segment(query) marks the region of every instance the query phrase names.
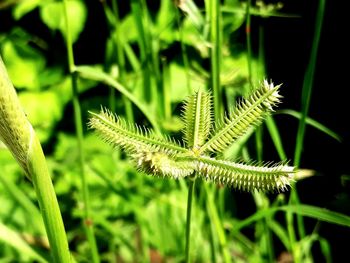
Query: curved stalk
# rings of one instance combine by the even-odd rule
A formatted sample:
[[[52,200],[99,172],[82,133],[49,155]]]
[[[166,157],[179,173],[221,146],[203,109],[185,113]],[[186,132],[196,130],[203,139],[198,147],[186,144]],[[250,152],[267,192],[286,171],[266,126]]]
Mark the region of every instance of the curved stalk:
[[[57,199],[49,173],[44,155],[39,141],[31,125],[28,121],[22,109],[14,88],[8,76],[4,65],[0,56],[0,138],[5,144],[33,184],[37,197],[41,213],[46,230],[51,249],[51,253],[53,262],[61,263],[71,262],[71,257],[69,252],[68,243]]]

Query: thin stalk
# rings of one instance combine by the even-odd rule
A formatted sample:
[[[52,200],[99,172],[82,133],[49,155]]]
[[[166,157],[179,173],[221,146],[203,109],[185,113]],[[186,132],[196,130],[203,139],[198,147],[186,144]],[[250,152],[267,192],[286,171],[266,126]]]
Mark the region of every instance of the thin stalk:
[[[283,147],[282,142],[278,128],[272,116],[268,116],[265,121],[266,125],[270,135],[280,159],[283,161],[287,160],[287,156],[285,152]]]
[[[259,222],[263,232],[261,235],[260,245],[261,245],[263,253],[267,254],[268,259],[269,263],[274,261],[274,253],[272,239],[272,235],[268,225],[270,218],[271,217],[267,216]],[[253,88],[252,52],[251,29],[251,0],[247,0],[246,17],[246,30],[247,50],[248,80],[251,88]],[[259,69],[264,67],[265,63],[264,46],[264,34],[263,27],[259,25],[259,41],[258,60],[259,66],[253,71],[258,72],[257,75],[260,79],[265,72],[258,71]],[[262,162],[263,158],[263,126],[261,126],[256,129],[255,133],[255,137],[257,157],[258,161]],[[269,206],[268,200],[263,193],[255,195],[256,204],[259,210],[267,209]],[[259,203],[258,199],[260,199],[260,206]]]
[[[325,9],[325,4],[326,0],[320,0],[317,12],[315,30],[313,39],[312,43],[310,59],[306,71],[304,78],[302,91],[301,102],[301,116],[297,133],[295,153],[294,156],[294,166],[299,167],[300,163],[303,146],[305,132],[306,122],[306,118],[308,114],[310,104],[313,85],[315,71],[317,60],[317,56],[320,39],[321,35],[322,25]]]
[[[255,133],[255,140],[257,156],[258,161],[261,162],[263,159],[263,131],[262,126],[258,127],[257,126]]]
[[[152,80],[152,74],[151,69],[149,63],[151,56],[150,52],[151,46],[149,46],[148,36],[147,35],[144,20],[145,20],[144,15],[144,9],[143,11],[144,3],[140,0],[131,0],[131,8],[132,12],[136,25],[138,33],[138,44],[140,51],[140,58],[142,66],[143,84],[143,88],[142,93],[143,97],[147,103],[150,103],[155,92],[153,89]]]
[[[93,228],[93,224],[90,216],[90,212],[89,191],[84,168],[83,136],[83,128],[80,105],[78,95],[78,91],[77,74],[75,71],[74,73],[75,67],[73,51],[73,45],[72,40],[70,34],[70,30],[67,11],[67,0],[63,0],[64,6],[64,17],[66,25],[66,43],[68,56],[68,60],[69,70],[71,75],[73,94],[73,100],[74,116],[78,148],[79,161],[80,175],[82,183],[82,190],[84,206],[84,225],[86,232],[87,237],[91,250],[92,262],[96,263],[100,262],[98,251],[97,247]]]
[[[193,194],[195,183],[195,177],[193,180],[192,177],[189,181],[188,192],[187,206],[186,223],[186,238],[185,257],[185,262],[188,263],[190,262],[190,240],[191,222],[192,206],[193,198]]]
[[[251,35],[251,16],[250,12],[251,0],[247,0],[246,13],[246,28],[245,26],[246,36],[247,54],[248,75],[248,80],[251,88],[253,86],[252,79],[252,54]]]
[[[184,70],[186,75],[186,84],[190,95],[192,93],[191,84],[190,72],[189,67],[189,61],[187,53],[187,50],[183,40],[184,36],[180,21],[180,13],[178,7],[176,10],[176,16],[178,27],[179,37],[181,49],[181,53],[184,66]]]
[[[209,211],[208,205],[207,203],[208,195],[204,185],[207,182],[199,181],[200,184],[198,188],[200,189],[199,194],[198,202],[202,207],[203,205],[205,206],[207,210],[207,214],[209,215],[210,231],[210,240],[211,258],[212,258],[211,262],[217,262],[217,248],[220,246],[217,241],[217,234],[216,228],[213,222],[210,218],[211,213]]]
[[[221,36],[220,29],[221,31],[220,0],[210,0],[210,38],[211,48],[210,52],[211,70],[211,87],[213,91],[214,103],[214,117],[215,121],[220,121],[222,115],[223,107],[221,99],[222,99],[222,93],[220,81],[220,75],[221,53]]]
[[[119,68],[119,79],[121,84],[125,86],[126,86],[125,76],[126,74],[125,63],[125,57],[123,49],[124,46],[121,40],[120,32],[119,27],[120,29],[120,23],[118,3],[117,0],[113,0],[112,2],[112,6],[113,12],[115,16],[115,45],[117,52],[117,61]],[[133,111],[131,102],[123,95],[122,97],[125,108],[126,117],[129,122],[134,122]],[[110,99],[111,105],[111,109],[114,113],[115,111],[115,88],[111,87]]]
[[[211,223],[214,225],[219,241],[220,246],[223,254],[223,259],[225,263],[230,263],[231,261],[230,252],[228,251],[227,244],[226,235],[219,217],[214,200],[213,192],[211,191],[206,183],[204,183],[204,188],[207,196],[207,200],[206,205],[207,203],[207,209],[210,219]]]
[[[297,247],[296,242],[296,238],[294,226],[294,216],[291,212],[287,211],[286,214],[287,229],[288,233],[289,241],[291,250],[293,257],[294,262],[300,262],[299,254],[297,250],[296,249]]]
[[[170,92],[168,87],[170,87],[170,70],[168,65],[166,59],[164,59],[162,60],[163,78],[163,82],[162,86],[163,90],[163,97],[164,103],[163,101],[164,110],[163,108],[164,116],[165,120],[170,120],[172,114]]]
[[[252,63],[252,52],[251,29],[251,15],[250,11],[251,5],[251,0],[248,0],[246,8],[246,25],[245,29],[246,33],[247,60],[248,76],[248,81],[251,89],[253,88]],[[258,228],[260,227],[263,231],[260,237],[260,244],[262,248],[262,253],[266,253],[270,262],[272,262],[274,258],[274,254],[271,236],[271,233],[268,227],[268,223],[269,217],[265,217],[265,218],[259,221],[257,227]],[[258,161],[262,162],[263,158],[263,127],[261,126],[256,128],[255,135],[255,141],[257,157]],[[263,32],[261,26],[259,29],[259,66],[264,65],[264,57],[263,36]],[[267,198],[262,194],[255,194],[255,200],[258,210],[263,210],[270,205],[263,200]]]
[[[141,2],[140,7],[141,5],[143,19],[142,22],[143,32],[144,32],[147,50],[147,58],[144,64],[147,64],[151,78],[151,101],[155,106],[158,112],[158,117],[165,118],[165,114],[164,109],[167,107],[164,93],[165,88],[163,86],[163,78],[161,72],[161,66],[159,50],[160,50],[160,44],[158,39],[154,35],[153,24],[151,20],[151,15],[148,8],[145,0],[138,0]]]
[[[306,124],[306,120],[309,110],[311,99],[313,85],[316,66],[318,49],[321,36],[322,27],[323,19],[325,11],[325,6],[326,0],[320,0],[319,3],[316,15],[315,30],[312,43],[310,59],[305,73],[303,84],[301,100],[301,117],[298,128],[296,140],[296,146],[294,156],[294,166],[299,167],[300,165],[301,157],[304,141]],[[297,215],[298,230],[301,239],[305,236],[305,230],[302,216]],[[298,195],[296,189],[291,193],[290,204],[298,204],[299,200]],[[290,224],[292,224],[292,215],[289,215]],[[300,259],[295,258],[296,261]]]

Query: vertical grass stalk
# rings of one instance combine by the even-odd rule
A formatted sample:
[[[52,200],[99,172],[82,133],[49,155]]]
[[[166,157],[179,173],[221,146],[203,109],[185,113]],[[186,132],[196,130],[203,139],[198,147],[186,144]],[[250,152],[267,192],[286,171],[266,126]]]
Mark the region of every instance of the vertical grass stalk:
[[[208,210],[210,220],[214,227],[216,231],[219,240],[219,244],[223,255],[223,261],[226,263],[230,263],[231,261],[230,253],[229,252],[227,246],[226,236],[215,204],[214,201],[214,196],[213,192],[205,182],[203,185],[206,193],[207,199],[207,212]]]
[[[186,46],[183,39],[184,39],[184,35],[183,30],[181,26],[180,15],[180,11],[178,7],[176,10],[176,17],[178,28],[179,37],[181,50],[181,53],[184,66],[184,70],[186,75],[186,85],[190,94],[192,93],[191,84],[190,70],[189,63]]]
[[[261,254],[267,254],[270,263],[274,260],[274,254],[273,247],[270,230],[268,224],[269,217],[267,216],[258,222],[256,228],[258,229],[262,229],[262,235],[261,233],[260,238]],[[253,84],[252,67],[252,54],[251,27],[251,15],[250,11],[251,7],[251,0],[248,0],[246,4],[246,23],[245,27],[246,37],[247,62],[248,76],[248,82],[251,90],[254,86]],[[263,126],[258,126],[255,131],[255,140],[257,159],[260,163],[263,159]],[[269,204],[266,198],[263,193],[258,193],[254,195],[254,199],[258,210],[262,210],[267,208]],[[259,66],[261,67],[265,64],[264,57],[264,50],[263,39],[262,26],[259,29]],[[258,77],[264,77],[263,75]]]
[[[325,10],[325,0],[320,0],[316,14],[315,29],[311,49],[310,59],[308,64],[304,78],[302,90],[301,103],[301,117],[299,123],[296,139],[296,144],[294,156],[294,167],[300,167],[301,156],[304,142],[305,131],[306,125],[306,119],[309,110],[313,85],[314,78],[316,66],[318,49],[321,35],[323,19]],[[302,239],[305,235],[305,231],[302,217],[297,215],[298,228],[299,234]],[[291,193],[290,204],[299,203],[298,193],[297,195],[296,189]],[[291,214],[287,212],[287,218],[289,229],[289,234],[292,230],[293,226],[293,219]],[[296,258],[299,255],[295,255],[296,262],[301,259]]]
[[[8,76],[4,65],[0,56],[0,140],[2,140],[11,152],[26,174],[32,181],[37,197],[41,213],[44,223],[51,249],[52,261],[60,263],[71,262],[71,257],[69,251],[68,243],[57,199],[49,173],[44,155],[39,141],[31,125],[28,121],[22,109],[14,88]]]
[[[221,23],[220,4],[220,0],[209,0],[210,8],[209,7],[210,13],[210,39],[211,47],[210,51],[211,71],[211,87],[213,91],[214,103],[214,117],[215,121],[219,121],[222,115],[223,107],[221,99],[222,99],[222,94],[220,82],[220,75],[221,53]]]
[[[320,39],[321,35],[322,25],[325,9],[325,4],[326,0],[320,0],[317,12],[314,35],[312,43],[310,59],[308,64],[304,78],[302,91],[301,102],[301,116],[297,133],[295,153],[294,156],[294,166],[299,167],[300,163],[303,146],[305,132],[306,122],[306,118],[308,114],[311,98],[313,84],[315,71],[317,60],[317,56]]]
[[[246,25],[245,29],[246,35],[247,55],[248,76],[248,80],[251,88],[253,87],[252,78],[252,54],[251,35],[251,16],[250,12],[251,0],[248,0],[246,4]]]
[[[148,104],[151,102],[153,94],[155,93],[152,86],[152,73],[149,66],[149,59],[151,58],[150,51],[151,47],[149,45],[149,41],[147,41],[147,35],[144,20],[144,15],[143,4],[141,0],[131,0],[131,10],[134,18],[138,33],[138,44],[140,51],[140,58],[142,66],[142,76],[143,85],[142,96]]]
[[[123,48],[124,46],[121,40],[122,36],[121,37],[120,26],[119,9],[118,7],[117,0],[113,0],[112,2],[112,6],[113,12],[115,16],[115,47],[117,51],[117,60],[119,72],[119,77],[120,83],[126,87],[127,87],[125,79],[126,70],[125,65],[125,58]],[[133,111],[131,102],[124,96],[122,96],[124,105],[125,105],[125,110],[126,116],[129,122],[134,122]],[[114,106],[110,108],[114,113],[115,109],[115,88],[111,86],[110,100]]]
[[[190,262],[190,242],[191,222],[192,209],[193,197],[193,193],[195,185],[195,178],[190,178],[189,182],[188,191],[187,207],[186,220],[186,236],[185,255],[185,262],[188,263]]]
[[[80,105],[78,95],[78,90],[77,75],[75,71],[75,67],[73,51],[73,45],[70,33],[69,21],[68,18],[67,1],[63,0],[64,6],[64,17],[66,25],[66,41],[68,60],[69,71],[71,75],[73,94],[73,100],[74,116],[76,132],[78,147],[79,161],[80,175],[82,182],[82,190],[84,207],[83,214],[84,214],[83,223],[91,250],[92,262],[96,263],[100,262],[99,256],[94,233],[93,226],[93,222],[91,218],[88,186],[85,173],[84,166],[83,138],[83,128]]]

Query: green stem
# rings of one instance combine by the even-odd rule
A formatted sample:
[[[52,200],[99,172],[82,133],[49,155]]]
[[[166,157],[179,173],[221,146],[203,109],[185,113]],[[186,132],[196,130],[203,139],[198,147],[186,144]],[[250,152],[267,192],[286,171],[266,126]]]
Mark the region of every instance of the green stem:
[[[84,206],[84,225],[86,232],[88,241],[90,245],[91,252],[92,258],[92,262],[96,263],[100,262],[94,233],[92,220],[90,216],[90,210],[89,193],[84,166],[83,138],[83,127],[81,113],[81,109],[79,101],[78,92],[77,74],[75,71],[75,67],[73,51],[73,45],[70,33],[70,30],[68,18],[68,13],[67,0],[63,0],[64,6],[64,15],[66,26],[66,43],[68,56],[68,60],[69,70],[71,75],[73,94],[73,100],[74,116],[76,132],[78,147],[80,175],[82,182],[82,190]]]
[[[65,231],[59,207],[56,195],[55,194],[53,185],[50,177],[43,152],[39,141],[35,135],[29,159],[29,170],[32,177],[32,181],[35,189],[46,229],[51,249],[52,257],[53,262],[61,262],[59,263],[71,262],[71,258]]]
[[[189,65],[189,61],[187,53],[187,50],[183,38],[184,40],[184,34],[183,30],[181,26],[180,19],[180,13],[178,8],[176,11],[176,16],[178,27],[179,37],[181,49],[181,53],[184,66],[184,70],[186,75],[186,83],[189,94],[193,93],[192,92],[191,85],[190,68]]]
[[[311,50],[310,60],[305,73],[303,84],[301,100],[302,104],[301,107],[301,118],[299,124],[297,135],[295,152],[294,157],[294,166],[299,167],[300,165],[301,155],[302,151],[305,132],[306,122],[306,118],[308,114],[311,98],[313,84],[315,71],[317,60],[317,56],[321,33],[323,18],[325,10],[325,0],[320,0],[317,12],[316,23],[314,35]]]
[[[247,56],[248,74],[248,80],[251,87],[253,86],[252,79],[252,62],[251,64],[252,59],[252,55],[251,36],[251,16],[250,12],[251,0],[249,0],[247,1],[246,14],[246,26],[245,31],[246,29],[246,38],[247,52]]]
[[[1,107],[0,114],[0,138],[5,144],[33,184],[37,197],[40,209],[41,215],[43,219],[51,250],[52,261],[60,263],[71,262],[71,257],[69,251],[68,243],[60,210],[50,175],[47,166],[44,154],[39,141],[31,125],[28,121],[21,106],[15,90],[10,80],[0,55],[0,103]],[[17,198],[23,206],[29,210],[33,210],[33,213],[29,215],[33,220],[37,218],[36,208],[19,196]],[[12,189],[12,193],[16,195],[16,190],[8,184]]]
[[[185,262],[188,263],[190,262],[190,242],[191,222],[192,206],[193,198],[193,194],[195,183],[195,178],[189,180],[188,193],[187,205],[186,224],[186,242],[185,253],[186,259],[185,257]]]
[[[231,259],[230,254],[227,248],[227,245],[226,236],[216,208],[214,201],[213,193],[212,192],[206,183],[203,183],[207,197],[207,208],[211,223],[214,225],[219,241],[220,246],[223,254],[224,259],[223,257],[225,263],[230,263]]]
[[[143,1],[137,0],[131,0],[131,9],[135,23],[137,28],[138,36],[138,44],[140,51],[140,58],[142,66],[142,73],[143,87],[142,96],[147,103],[151,103],[152,97],[154,93],[152,82],[152,77],[150,65],[150,60],[151,56],[150,51],[151,47],[148,46],[149,42],[146,30],[147,25],[145,25],[145,21],[144,12],[147,12],[144,9],[145,6]]]
[[[317,56],[318,50],[321,34],[323,19],[325,11],[325,6],[326,0],[321,0],[318,7],[315,25],[315,30],[313,39],[312,43],[310,59],[308,64],[304,78],[302,91],[301,102],[301,117],[298,128],[296,140],[296,144],[294,156],[294,167],[300,167],[301,156],[304,143],[305,132],[306,124],[306,120],[309,110],[314,78],[317,60]],[[304,224],[302,216],[297,216],[298,229],[300,237],[301,238],[305,237],[305,231]],[[290,200],[290,204],[298,204],[299,200],[296,188],[291,194]],[[287,214],[287,217],[290,222],[287,224],[293,226],[293,216]],[[293,255],[297,263],[300,260],[296,254],[293,248]],[[287,232],[291,233],[292,229]],[[294,248],[295,246],[291,246]]]
[[[165,121],[166,120],[170,120],[172,116],[171,101],[171,96],[169,88],[171,84],[170,83],[170,70],[168,65],[166,59],[163,59],[162,61],[163,77],[163,82],[162,86],[163,90],[162,95],[163,93],[163,100],[164,100],[163,104],[164,110],[163,108],[164,114]]]
[[[120,30],[119,31],[120,25],[119,10],[117,0],[113,0],[112,2],[112,6],[113,12],[115,16],[115,45],[117,52],[117,60],[119,71],[119,75],[120,83],[125,86],[126,86],[125,76],[126,74],[125,63],[126,65],[124,52],[123,50],[123,46],[124,46],[121,40],[122,38]],[[130,123],[134,123],[133,111],[131,102],[124,96],[123,97],[123,102],[125,106],[125,114],[126,112],[127,119]],[[110,100],[112,103],[113,107],[111,107],[111,111],[115,112],[115,90],[112,86],[111,89]]]
[[[223,108],[221,98],[222,100],[222,93],[220,83],[220,79],[221,49],[220,18],[221,20],[220,11],[220,0],[210,0],[210,32],[211,54],[210,58],[211,60],[211,86],[213,91],[214,103],[214,115],[215,121],[221,120]]]

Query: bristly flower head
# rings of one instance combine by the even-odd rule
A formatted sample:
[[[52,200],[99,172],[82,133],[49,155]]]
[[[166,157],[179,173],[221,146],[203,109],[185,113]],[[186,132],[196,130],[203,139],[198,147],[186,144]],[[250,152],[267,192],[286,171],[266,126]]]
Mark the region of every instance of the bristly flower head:
[[[212,97],[210,93],[201,91],[189,96],[184,105],[182,116],[184,124],[183,132],[184,138],[184,146],[169,138],[158,136],[152,131],[141,126],[128,124],[122,119],[106,110],[102,109],[99,114],[91,113],[89,127],[95,129],[103,140],[112,145],[124,149],[135,162],[138,168],[147,173],[164,177],[181,178],[195,175],[216,183],[228,185],[238,189],[250,192],[255,190],[268,192],[273,191],[285,191],[293,179],[295,169],[285,163],[253,165],[217,159],[210,156],[210,152],[215,153],[223,152],[240,137],[246,133],[250,127],[256,126],[272,111],[274,106],[279,103],[281,97],[278,92],[280,85],[275,86],[264,80],[260,88],[254,91],[247,99],[243,100],[223,118],[222,122],[213,125]]]

